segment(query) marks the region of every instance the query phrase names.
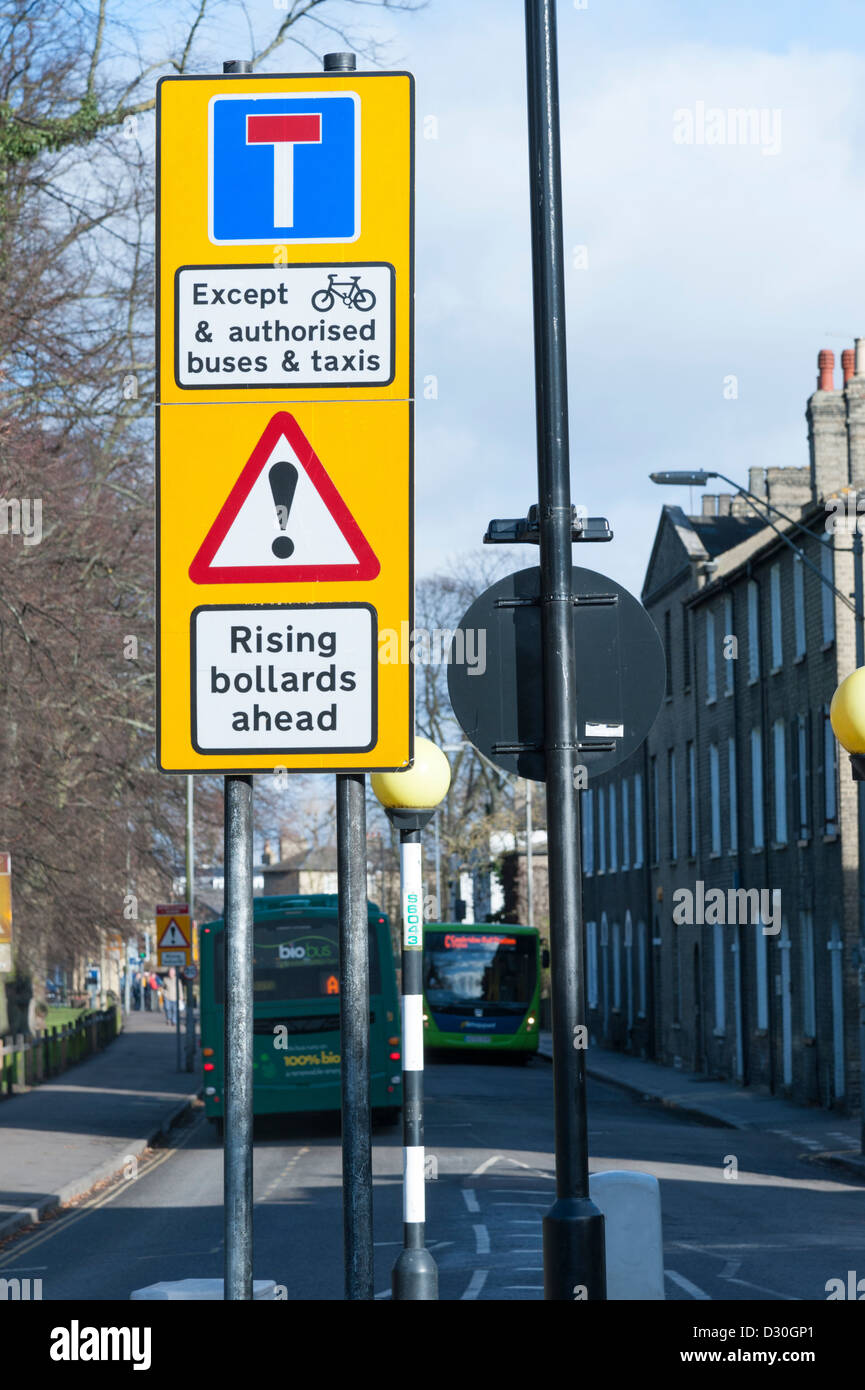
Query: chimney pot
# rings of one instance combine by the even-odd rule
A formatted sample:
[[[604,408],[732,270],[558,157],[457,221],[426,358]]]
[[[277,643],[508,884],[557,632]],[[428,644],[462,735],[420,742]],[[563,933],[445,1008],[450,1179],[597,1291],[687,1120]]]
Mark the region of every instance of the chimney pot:
[[[843,372],[843,381],[845,386],[854,374],[855,369],[856,355],[854,349],[844,349],[841,355],[841,361]]]
[[[817,389],[823,391],[834,392],[834,371],[835,359],[833,350],[823,349],[818,354],[818,378]]]

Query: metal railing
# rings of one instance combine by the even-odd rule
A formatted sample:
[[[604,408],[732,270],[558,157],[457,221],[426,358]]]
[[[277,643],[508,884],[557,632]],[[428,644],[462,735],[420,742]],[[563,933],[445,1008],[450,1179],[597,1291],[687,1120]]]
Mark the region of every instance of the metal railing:
[[[6,1034],[0,1037],[0,1099],[34,1086],[51,1077],[59,1075],[68,1068],[103,1049],[118,1035],[121,1025],[120,1007],[114,1006],[104,1010],[87,1013],[73,1023],[46,1028],[35,1034]]]

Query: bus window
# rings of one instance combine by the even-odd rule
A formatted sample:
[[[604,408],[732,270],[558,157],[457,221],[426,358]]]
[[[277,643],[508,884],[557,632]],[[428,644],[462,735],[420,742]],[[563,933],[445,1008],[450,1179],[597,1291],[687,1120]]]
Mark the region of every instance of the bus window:
[[[337,918],[305,920],[294,917],[265,922],[254,920],[254,963],[253,986],[255,1003],[338,998],[340,989]],[[214,982],[216,1003],[221,1004],[224,999],[224,930],[215,941]],[[380,971],[375,932],[370,924],[368,938],[369,948],[370,994],[381,993]]]
[[[535,989],[537,943],[534,937],[460,931],[439,932],[427,930],[424,939],[424,992],[431,1008],[444,1012],[464,1009],[468,1006],[484,1004],[489,1006],[485,1012],[519,1012],[526,1009]]]

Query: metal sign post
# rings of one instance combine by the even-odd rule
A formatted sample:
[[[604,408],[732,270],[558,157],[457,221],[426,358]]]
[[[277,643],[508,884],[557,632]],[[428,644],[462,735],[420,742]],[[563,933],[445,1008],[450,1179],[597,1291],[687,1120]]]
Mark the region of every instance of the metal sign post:
[[[253,1214],[253,895],[252,873],[253,855],[252,776],[231,775],[224,778],[225,800],[225,1017],[224,1096],[225,1100],[224,1155],[225,1300],[252,1300]]]
[[[337,841],[338,856],[342,1129],[342,1153],[345,1299],[370,1300],[374,1299],[369,1027],[369,938],[367,896],[365,779],[363,775],[345,775],[336,777]]]
[[[606,1299],[603,1215],[589,1197],[585,1057],[581,1031],[587,1023],[584,937],[581,906],[580,817],[574,771],[578,761],[571,575],[571,505],[569,472],[567,380],[555,0],[526,0],[527,73],[539,504],[539,526],[547,804],[556,1170],[556,1200],[543,1222],[545,1298],[551,1300]]]

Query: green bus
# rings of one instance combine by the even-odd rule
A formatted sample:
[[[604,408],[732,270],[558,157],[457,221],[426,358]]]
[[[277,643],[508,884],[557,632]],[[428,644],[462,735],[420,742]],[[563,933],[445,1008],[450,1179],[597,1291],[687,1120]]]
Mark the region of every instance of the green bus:
[[[269,896],[254,899],[254,1012],[253,1098],[255,1115],[339,1110],[341,1105],[338,926],[337,895],[317,894],[302,896]],[[371,1103],[376,1120],[393,1124],[399,1117],[402,1105],[400,1011],[389,923],[385,914],[373,903],[368,903],[370,994]],[[205,1114],[221,1134],[224,1114],[224,921],[220,919],[202,925],[200,932],[201,978],[201,1041],[204,1070]]]
[[[522,925],[430,924],[424,926],[424,1037],[426,1050],[447,1049],[506,1051],[526,1061],[538,1050],[541,965],[549,965],[548,951],[542,951],[537,928]]]

